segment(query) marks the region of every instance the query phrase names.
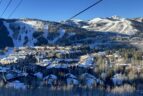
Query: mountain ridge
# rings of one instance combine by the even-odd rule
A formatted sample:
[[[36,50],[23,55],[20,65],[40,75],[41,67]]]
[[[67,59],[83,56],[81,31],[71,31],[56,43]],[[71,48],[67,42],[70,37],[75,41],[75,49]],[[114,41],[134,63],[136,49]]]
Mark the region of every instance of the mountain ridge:
[[[60,22],[46,21],[38,19],[29,19],[31,18],[25,19],[0,19],[1,24],[1,28],[2,27],[0,31],[1,35],[1,39],[0,40],[1,44],[0,48],[9,47],[13,47],[30,46],[34,46],[53,45],[63,45],[82,44],[89,44],[100,43],[104,41],[111,42],[113,38],[114,39],[119,38],[124,38],[124,36],[128,36],[130,37],[135,34],[142,33],[143,28],[142,23],[143,25],[142,18],[131,19],[127,19],[115,16],[113,17],[103,19],[101,18],[96,18],[88,21],[78,20],[74,21],[72,20],[64,22]],[[111,25],[113,24],[112,23],[118,23],[116,24]],[[128,22],[132,24],[127,24]],[[127,29],[124,27],[127,26]],[[123,26],[123,28],[119,28]],[[109,36],[109,38],[106,37]],[[109,25],[111,26],[106,26]],[[100,41],[99,39],[100,36]]]
[[[143,18],[124,18],[117,16],[111,16],[113,17],[99,18],[94,18],[90,20],[85,21],[83,20],[70,20],[65,22],[65,24],[71,25],[72,26],[76,26],[82,28],[84,28],[91,31],[95,31],[110,32],[115,32],[123,34],[132,35],[133,35],[139,32],[142,32],[143,28],[142,23],[143,25]],[[141,28],[138,28],[139,27]]]

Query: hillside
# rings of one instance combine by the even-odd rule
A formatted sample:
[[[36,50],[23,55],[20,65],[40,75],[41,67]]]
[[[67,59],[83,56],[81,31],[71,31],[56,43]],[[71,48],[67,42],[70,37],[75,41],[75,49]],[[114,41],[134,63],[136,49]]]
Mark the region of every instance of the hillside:
[[[64,25],[59,23],[46,21],[31,19],[12,19],[8,20],[2,19],[0,21],[1,25],[1,29],[0,31],[1,35],[0,35],[2,38],[0,40],[1,44],[5,44],[3,46],[1,45],[0,47],[3,48],[7,46],[12,47],[29,46],[41,45],[52,44],[57,44],[57,43],[62,41],[63,39],[67,39],[71,37],[76,34],[80,34],[80,31],[84,32],[82,33],[86,32],[86,30],[78,28],[74,28],[67,25]]]
[[[133,35],[140,32],[143,32],[143,18],[131,18],[133,19],[118,17],[120,16],[111,16],[113,17],[101,18],[94,18],[90,20],[85,21],[81,20],[70,20],[64,23],[72,26],[78,26],[76,27],[84,28],[91,31],[95,31],[108,32],[113,32],[123,34],[129,35]]]
[[[21,89],[24,91],[29,90],[45,88],[45,89],[50,88],[49,90],[57,90],[61,89],[61,91],[69,88],[68,91],[70,91],[76,88],[80,90],[95,89],[100,89],[109,94],[109,95],[122,92],[124,94],[136,94],[134,93],[142,94],[143,74],[143,45],[142,22],[142,18],[128,19],[116,17],[112,17],[110,18],[97,18],[87,21],[77,20],[73,20],[65,22],[57,22],[47,21],[35,19],[0,19],[0,88],[9,88],[18,90]]]
[[[66,46],[73,45],[82,44],[86,45],[87,44],[91,46],[97,47],[97,45],[105,45],[107,48],[106,44],[111,45],[110,47],[114,47],[114,45],[119,44],[122,40],[123,42],[125,38],[129,40],[134,37],[135,34],[142,33],[142,28],[143,30],[141,18],[139,19],[131,20],[112,17],[113,18],[100,19],[102,18],[96,18],[92,20],[86,21],[76,20],[59,23],[57,22],[46,21],[35,19],[0,19],[1,28],[0,33],[1,34],[0,43],[1,43],[0,48],[11,47],[31,46],[51,45],[57,45]]]

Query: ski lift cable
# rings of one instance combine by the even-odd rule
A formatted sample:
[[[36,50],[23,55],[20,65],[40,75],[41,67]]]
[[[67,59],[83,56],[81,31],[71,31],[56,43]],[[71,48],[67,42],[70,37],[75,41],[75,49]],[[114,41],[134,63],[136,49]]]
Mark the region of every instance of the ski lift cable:
[[[12,17],[12,16],[20,6],[22,4],[23,0],[20,0],[16,6],[13,10],[8,17],[8,18]]]
[[[7,3],[6,7],[1,15],[1,17],[5,14],[6,10],[7,10],[12,2],[12,0],[9,0],[8,5]]]
[[[86,11],[95,6],[102,2],[104,0],[98,0],[98,1],[91,5],[85,9],[81,11],[75,15],[68,19],[69,20],[70,20],[85,12]]]
[[[1,4],[3,0],[0,0],[0,6]]]

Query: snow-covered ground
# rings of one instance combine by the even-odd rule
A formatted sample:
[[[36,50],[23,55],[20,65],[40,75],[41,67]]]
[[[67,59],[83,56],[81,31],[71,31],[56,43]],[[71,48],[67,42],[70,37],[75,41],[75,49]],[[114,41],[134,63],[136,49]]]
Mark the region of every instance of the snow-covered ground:
[[[14,81],[9,83],[5,86],[8,88],[10,88],[21,89],[25,90],[26,89],[26,85],[25,84],[20,82],[21,81]]]
[[[127,79],[128,78],[124,75],[120,74],[115,74],[112,79],[112,80],[115,86],[116,85],[120,85],[124,82],[123,81]]]
[[[59,39],[63,38],[63,37],[65,34],[65,30],[64,29],[60,29],[59,32],[59,36],[55,38],[53,39],[55,40],[48,40],[48,42],[52,44],[56,43]]]
[[[15,48],[8,48],[8,50],[2,55],[0,55],[0,59],[2,59],[13,53],[13,49]]]
[[[47,65],[47,69],[56,68],[66,68],[70,65],[66,64],[58,64],[60,63],[56,64],[53,63],[51,64],[48,66]]]
[[[37,40],[33,38],[33,34],[36,30],[31,26],[33,25],[28,25],[24,22],[20,21],[15,21],[17,22],[12,23],[12,24],[7,22],[4,22],[4,24],[8,30],[9,31],[9,35],[12,39],[14,43],[14,46],[17,47],[23,46],[25,42],[25,37],[27,37],[29,42],[27,42],[28,47],[29,46],[33,46],[36,41]],[[17,32],[14,32],[11,28],[10,26],[12,26],[13,23],[15,26],[17,25],[17,27],[20,27],[20,30],[17,30]]]
[[[88,55],[86,59],[80,61],[82,62],[79,62],[79,67],[86,67],[84,68],[92,66],[94,64],[94,60],[93,56],[89,55]]]

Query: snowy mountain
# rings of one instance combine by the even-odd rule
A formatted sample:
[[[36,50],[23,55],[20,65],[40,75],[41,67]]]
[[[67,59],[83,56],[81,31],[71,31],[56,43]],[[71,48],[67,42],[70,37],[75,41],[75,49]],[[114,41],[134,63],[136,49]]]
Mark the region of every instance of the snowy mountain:
[[[64,22],[58,22],[46,21],[35,19],[0,19],[0,80],[0,84],[2,88],[28,89],[43,88],[56,88],[60,89],[65,87],[66,89],[71,86],[74,88],[83,88],[87,90],[88,86],[90,89],[95,88],[107,89],[126,85],[124,84],[129,84],[133,86],[142,84],[142,71],[143,67],[140,63],[142,62],[143,52],[142,53],[143,47],[143,18],[128,19],[116,16],[106,18],[95,18],[91,20],[87,21],[79,20],[71,20]]]
[[[12,47],[29,46],[42,45],[53,44],[57,44],[63,40],[67,39],[75,35],[75,32],[77,35],[79,31],[77,30],[83,30],[82,32],[86,31],[86,30],[78,28],[74,28],[70,26],[59,23],[53,22],[45,21],[34,19],[10,19],[8,20],[4,19],[0,19],[1,30],[0,31],[0,48],[3,48],[7,46]]]
[[[83,44],[87,44],[98,45],[94,43],[97,43],[99,44],[105,42],[106,40],[106,44],[114,41],[112,40],[118,38],[116,37],[122,38],[135,34],[142,33],[143,28],[142,24],[143,24],[142,20],[143,20],[142,18],[128,19],[115,16],[108,18],[95,18],[91,20],[87,21],[79,20],[78,19],[61,22],[56,22],[46,21],[35,19],[0,19],[0,48],[11,47],[31,46],[51,45],[62,45]]]
[[[66,22],[65,24],[70,24],[68,25],[76,26],[82,28],[84,28],[91,31],[95,31],[108,32],[113,32],[129,35],[133,35],[139,32],[142,32],[143,28],[143,18],[134,18],[132,19],[124,18],[117,16],[111,16],[113,17],[101,18],[94,18],[90,20],[86,21],[78,20],[71,20]]]

